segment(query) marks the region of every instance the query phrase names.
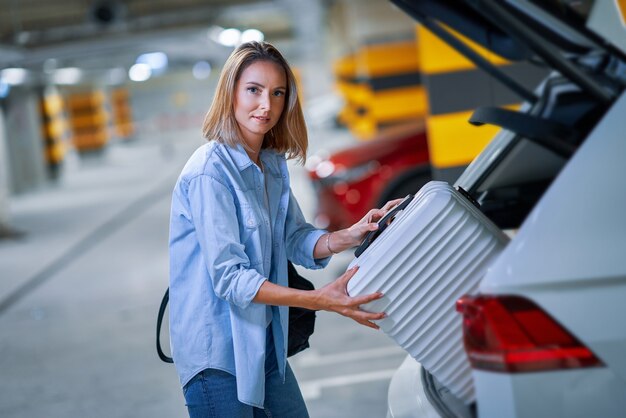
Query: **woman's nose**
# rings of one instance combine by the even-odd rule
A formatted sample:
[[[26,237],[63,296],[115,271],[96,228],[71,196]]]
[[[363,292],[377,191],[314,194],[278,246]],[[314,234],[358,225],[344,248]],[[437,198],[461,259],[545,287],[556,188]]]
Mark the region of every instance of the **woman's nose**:
[[[260,100],[260,108],[266,110],[270,110],[271,106],[271,102],[270,98],[268,94],[262,94]]]

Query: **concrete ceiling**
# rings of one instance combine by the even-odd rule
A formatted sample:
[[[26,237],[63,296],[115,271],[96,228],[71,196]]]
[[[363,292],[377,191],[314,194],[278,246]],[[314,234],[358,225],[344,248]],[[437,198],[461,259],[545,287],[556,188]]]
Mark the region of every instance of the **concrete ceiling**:
[[[215,27],[245,29],[255,28],[263,32],[266,40],[276,44],[291,63],[307,68],[306,88],[315,92],[326,82],[321,79],[331,66],[328,60],[352,50],[364,41],[389,38],[414,34],[414,21],[392,6],[388,0],[0,0],[0,70],[12,67],[29,69],[25,84],[62,83],[53,77],[57,70],[75,66],[81,70],[81,82],[120,83],[139,55],[148,52],[163,52],[167,54],[169,70],[189,71],[192,65],[201,60],[220,66],[233,49],[220,44],[209,35]]]
[[[88,69],[96,69],[119,66],[129,67],[139,53],[158,51],[167,52],[171,65],[185,65],[200,59],[220,60],[231,51],[209,39],[208,32],[212,25],[242,29],[255,28],[265,33],[267,40],[290,38],[293,32],[293,20],[289,11],[288,0],[48,0],[0,0],[0,68],[19,66],[36,70],[41,69],[47,59],[54,58],[56,67],[75,66]]]

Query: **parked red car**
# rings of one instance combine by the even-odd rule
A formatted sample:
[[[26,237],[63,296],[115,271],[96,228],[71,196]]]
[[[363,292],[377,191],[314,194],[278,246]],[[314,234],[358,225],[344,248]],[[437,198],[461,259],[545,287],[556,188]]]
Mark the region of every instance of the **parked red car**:
[[[404,197],[410,193],[414,193],[431,179],[431,173],[427,143],[423,125],[398,133],[385,135],[340,151],[327,158],[316,156],[308,157],[307,170],[316,190],[318,198],[318,206],[314,223],[318,227],[333,231],[350,226],[362,218],[369,209],[379,207],[392,198]]]

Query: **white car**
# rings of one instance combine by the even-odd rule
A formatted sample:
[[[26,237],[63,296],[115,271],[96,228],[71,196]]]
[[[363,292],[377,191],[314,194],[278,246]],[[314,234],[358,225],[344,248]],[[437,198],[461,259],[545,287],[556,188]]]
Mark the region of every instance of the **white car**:
[[[492,264],[475,294],[464,296],[456,304],[463,323],[465,350],[471,365],[476,401],[466,406],[409,356],[391,379],[388,396],[388,417],[626,417],[626,92],[626,5],[616,0],[577,1],[473,0],[462,1],[392,0],[397,6],[428,26],[443,23],[472,38],[472,27],[485,30],[472,39],[502,53],[507,43],[495,44],[510,34],[510,46],[527,48],[517,53],[550,66],[554,71],[532,92],[521,92],[537,98],[526,102],[519,112],[490,108],[477,109],[472,118],[474,124],[490,123],[504,127],[455,183],[480,203],[482,212],[513,238]],[[520,89],[513,79],[501,78],[514,89]],[[484,36],[491,31],[499,36]]]

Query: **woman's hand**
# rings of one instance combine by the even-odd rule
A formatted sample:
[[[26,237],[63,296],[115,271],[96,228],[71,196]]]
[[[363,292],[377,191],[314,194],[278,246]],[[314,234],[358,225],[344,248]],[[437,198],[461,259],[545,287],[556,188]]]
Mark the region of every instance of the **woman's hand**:
[[[387,213],[404,200],[401,198],[389,201],[380,209],[372,209],[359,221],[345,230],[349,238],[352,242],[348,248],[358,245],[365,237],[368,232],[376,230],[378,226],[377,222],[384,217]]]
[[[316,259],[327,257],[341,252],[345,250],[359,245],[365,237],[368,232],[375,231],[378,227],[377,222],[404,199],[395,199],[388,202],[380,209],[372,209],[360,220],[351,227],[334,232],[322,235],[315,245],[313,254]]]
[[[370,321],[384,319],[386,313],[372,313],[361,310],[359,306],[378,299],[384,296],[380,292],[362,296],[350,297],[347,292],[347,283],[354,275],[359,267],[355,267],[347,271],[333,282],[323,287],[311,292],[316,292],[315,303],[312,308],[318,310],[324,310],[338,313],[344,316],[348,317],[365,326],[379,330],[379,326]]]

